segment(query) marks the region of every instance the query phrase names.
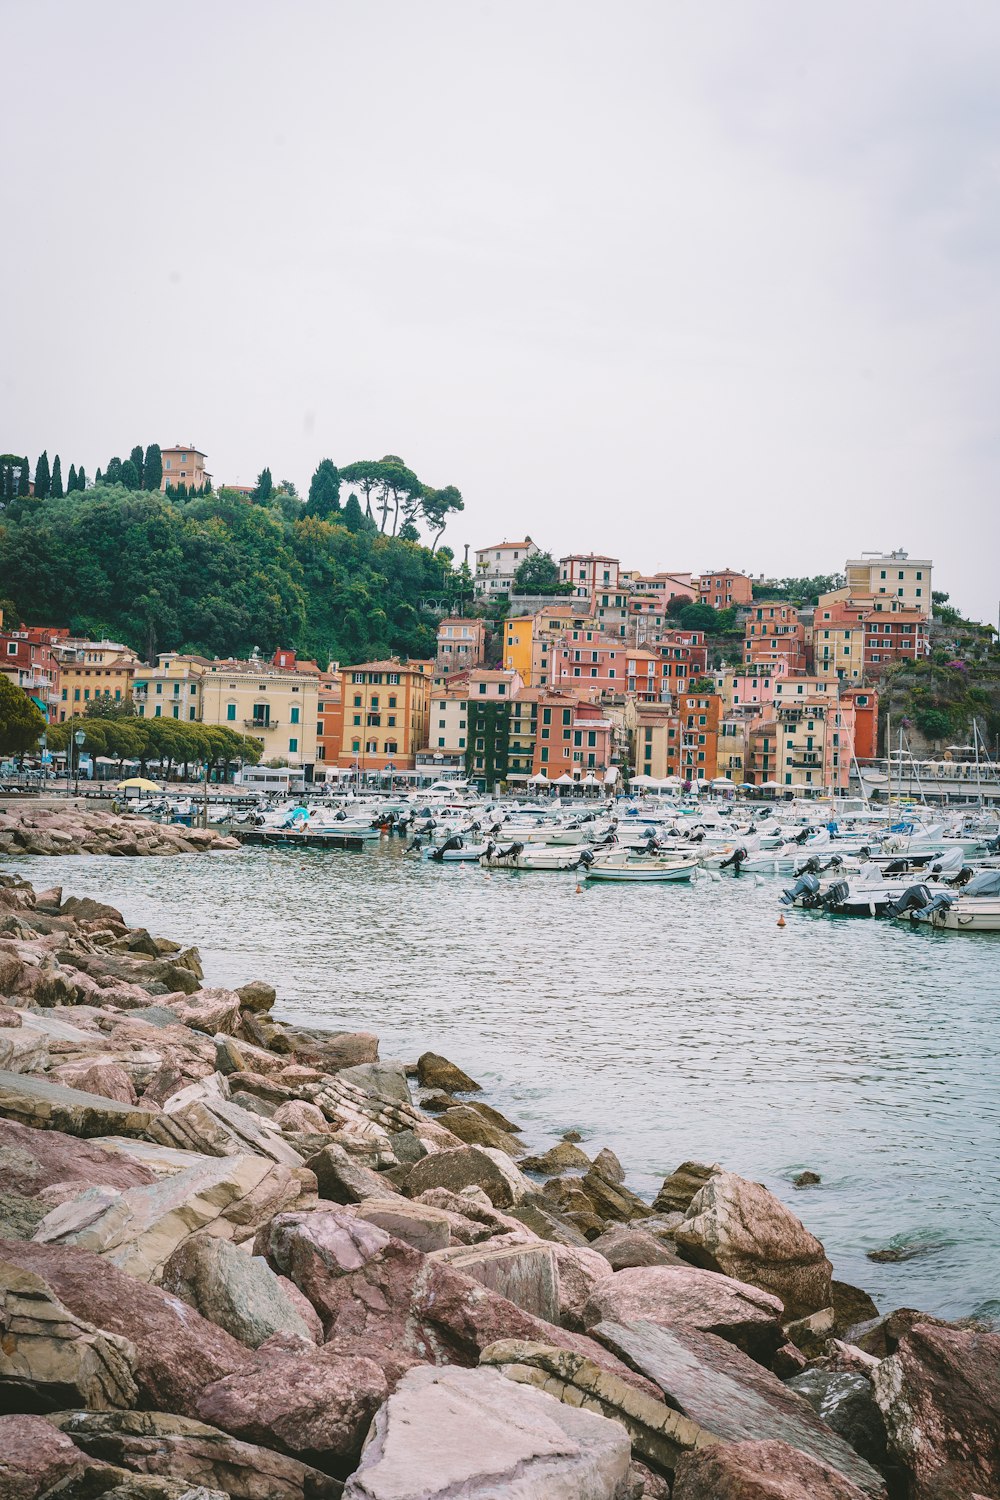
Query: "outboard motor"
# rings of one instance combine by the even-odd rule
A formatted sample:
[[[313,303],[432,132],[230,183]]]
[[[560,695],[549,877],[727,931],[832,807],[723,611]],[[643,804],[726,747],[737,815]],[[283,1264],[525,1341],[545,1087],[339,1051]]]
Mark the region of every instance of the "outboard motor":
[[[816,874],[811,872],[802,872],[792,887],[785,889],[780,899],[782,905],[791,906],[799,902],[803,905],[807,905],[806,898],[815,896],[819,893],[820,883]]]
[[[442,862],[446,851],[463,848],[462,838],[458,835],[453,835],[431,853],[430,858],[438,862]]]
[[[849,894],[849,883],[845,881],[835,881],[828,887],[822,900],[822,904],[827,911],[835,910],[845,902]]]
[[[811,835],[812,830],[808,828],[804,828],[799,834],[795,835],[792,841],[800,845],[804,845],[807,842]]]
[[[577,862],[577,868],[589,869],[593,865],[595,858],[594,851],[586,847],[581,853]]]
[[[732,867],[735,874],[740,874],[742,863],[747,859],[748,853],[745,847],[739,847],[725,860],[721,862],[719,869]]]
[[[888,915],[895,917],[924,910],[931,905],[934,898],[926,885],[918,884],[908,888],[896,902],[890,904],[887,910]]]

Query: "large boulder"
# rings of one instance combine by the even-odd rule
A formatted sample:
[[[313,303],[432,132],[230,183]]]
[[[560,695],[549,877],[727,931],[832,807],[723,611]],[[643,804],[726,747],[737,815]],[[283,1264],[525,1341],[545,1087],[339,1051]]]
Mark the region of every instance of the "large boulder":
[[[247,1365],[251,1356],[247,1348],[173,1296],[133,1278],[103,1259],[83,1250],[62,1246],[8,1241],[0,1242],[0,1259],[37,1275],[76,1320],[128,1341],[136,1349],[131,1371],[139,1394],[138,1404],[157,1410],[170,1410],[194,1416],[197,1396],[203,1387]]]
[[[9,1119],[0,1119],[0,1180],[10,1190],[29,1195],[36,1195],[57,1184],[79,1184],[80,1189],[100,1185],[123,1190],[147,1184],[155,1180],[154,1173],[139,1162],[103,1149],[99,1141],[84,1141],[56,1130],[41,1131]]]
[[[388,1234],[424,1253],[446,1248],[451,1244],[453,1223],[458,1216],[427,1204],[410,1201],[400,1197],[369,1198],[360,1203],[355,1215],[378,1227]]]
[[[306,1164],[316,1177],[319,1195],[322,1199],[339,1204],[356,1204],[372,1198],[381,1200],[393,1192],[391,1183],[351,1155],[341,1144],[333,1142],[308,1158]]]
[[[673,1231],[678,1248],[695,1264],[761,1288],[782,1299],[787,1318],[801,1317],[830,1306],[832,1269],[821,1244],[781,1202],[764,1187],[725,1171],[712,1175],[691,1202],[683,1221]]]
[[[457,1104],[438,1115],[438,1123],[464,1143],[497,1149],[512,1157],[523,1153],[524,1147],[515,1136],[493,1124],[479,1111],[467,1104]]]
[[[349,1461],[356,1461],[374,1414],[390,1392],[386,1378],[378,1364],[364,1356],[344,1356],[331,1347],[316,1349],[295,1336],[279,1335],[262,1348],[249,1366],[205,1388],[198,1398],[199,1415],[205,1421],[247,1441],[279,1449],[312,1464],[341,1471]]]
[[[51,1069],[50,1077],[67,1086],[132,1106],[137,1103],[137,1095],[132,1079],[121,1062],[109,1057],[79,1058]]]
[[[711,1177],[719,1173],[722,1169],[716,1164],[709,1165],[692,1161],[686,1161],[665,1178],[653,1203],[653,1208],[657,1213],[686,1212],[693,1199]]]
[[[908,1500],[947,1500],[951,1497],[978,1494],[985,1497],[1000,1495],[1000,1335],[919,1324],[901,1338],[896,1352],[880,1362],[871,1375],[874,1393],[885,1422],[891,1449],[909,1475]]]
[[[139,1398],[132,1372],[137,1352],[128,1339],[107,1333],[79,1318],[66,1308],[40,1276],[0,1257],[0,1402],[9,1407],[34,1410],[50,1410],[65,1406],[86,1405],[96,1409],[134,1406]]]
[[[808,1402],[785,1387],[779,1379],[728,1342],[690,1327],[665,1328],[638,1320],[628,1324],[602,1323],[591,1334],[656,1383],[669,1404],[726,1442],[780,1439],[837,1471],[868,1496],[884,1496],[882,1477],[818,1417]]]
[[[590,1243],[592,1249],[601,1254],[615,1271],[631,1268],[658,1266],[676,1266],[685,1264],[672,1248],[656,1235],[637,1225],[615,1224]]]
[[[273,1213],[298,1197],[299,1184],[288,1171],[265,1159],[253,1156],[197,1157],[187,1169],[148,1185],[119,1192],[102,1187],[89,1189],[52,1210],[38,1226],[33,1239],[43,1243],[71,1245],[97,1253],[139,1280],[158,1281],[169,1257],[191,1234],[207,1228],[224,1238],[247,1237],[256,1227],[261,1203]]]
[[[201,1232],[190,1237],[175,1250],[164,1267],[161,1285],[197,1310],[204,1317],[253,1349],[279,1333],[289,1333],[316,1343],[317,1329],[313,1308],[293,1284],[275,1274],[262,1257],[250,1255],[223,1239]]]
[[[102,1413],[76,1411],[60,1413],[53,1421],[81,1449],[94,1458],[140,1474],[167,1475],[174,1479],[183,1479],[192,1490],[199,1486],[222,1491],[233,1500],[334,1500],[341,1493],[338,1481],[295,1459],[243,1441],[202,1422],[159,1411]]]
[[[691,1267],[654,1266],[626,1269],[608,1276],[595,1287],[582,1314],[588,1329],[605,1320],[622,1323],[640,1319],[667,1327],[688,1326],[718,1335],[765,1364],[785,1341],[780,1321],[783,1311],[781,1301],[757,1288],[721,1275]]]
[[[787,1387],[808,1400],[822,1420],[871,1463],[884,1472],[887,1458],[885,1425],[875,1400],[870,1374],[814,1367],[805,1370],[787,1381]]]
[[[417,1061],[417,1074],[420,1085],[425,1088],[441,1090],[449,1094],[481,1091],[481,1086],[459,1067],[440,1055],[432,1052],[425,1052]]]
[[[148,1110],[51,1082],[44,1078],[0,1071],[0,1117],[34,1128],[58,1130],[73,1136],[87,1138],[105,1135],[144,1136],[155,1118]]]
[[[494,1370],[421,1369],[409,1372],[377,1415],[359,1467],[345,1487],[344,1500],[430,1500],[460,1495],[466,1500],[496,1500],[501,1495],[517,1496],[519,1500],[626,1500],[631,1443],[623,1427],[594,1413],[569,1407],[530,1387],[513,1385]]]
[[[553,1246],[537,1241],[532,1243],[495,1246],[489,1243],[471,1247],[462,1246],[440,1254],[446,1255],[448,1264],[509,1300],[526,1312],[552,1323],[558,1323],[560,1316],[559,1281],[557,1264]]]
[[[405,1189],[408,1196],[416,1198],[429,1189],[444,1188],[457,1193],[469,1185],[483,1188],[495,1207],[503,1209],[517,1204],[531,1193],[531,1186],[519,1171],[512,1159],[503,1152],[479,1146],[462,1146],[449,1150],[436,1151],[417,1162],[407,1177]]]
[[[70,1439],[42,1416],[18,1414],[0,1416],[0,1494],[7,1500],[42,1500],[53,1494],[72,1495],[75,1484],[83,1494],[104,1492],[113,1482],[109,1472],[102,1478],[108,1478],[107,1485],[98,1481],[104,1467],[87,1458]]]
[[[345,1068],[378,1061],[378,1038],[371,1033],[328,1032],[288,1026],[280,1029],[283,1044],[281,1050],[293,1053],[299,1063],[318,1068],[324,1074],[334,1074]],[[272,1038],[271,1045],[273,1050],[276,1040]]]
[[[672,1494],[674,1500],[864,1500],[865,1493],[837,1470],[780,1440],[747,1440],[702,1449],[683,1456],[678,1463]]]

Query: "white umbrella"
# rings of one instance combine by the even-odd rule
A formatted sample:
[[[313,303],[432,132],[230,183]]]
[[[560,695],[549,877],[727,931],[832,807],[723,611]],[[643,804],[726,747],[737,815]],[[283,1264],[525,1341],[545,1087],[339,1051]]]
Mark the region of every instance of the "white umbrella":
[[[568,773],[564,773],[557,778],[555,784],[563,786],[570,786],[574,785],[574,780]]]
[[[643,774],[631,777],[631,784],[634,786],[647,787],[659,784],[656,778]]]
[[[583,784],[587,786],[594,786],[598,785],[597,779],[593,772],[588,772],[587,776],[583,779]]]
[[[664,786],[678,786],[682,784],[682,778],[675,774],[671,774],[662,779],[660,784]]]
[[[735,785],[735,784],[730,777],[724,775],[714,779],[711,784],[714,786],[726,787]]]
[[[544,771],[540,771],[537,775],[532,776],[529,781],[530,785],[548,785],[548,779]]]
[[[780,784],[774,781],[767,781],[761,784],[761,789],[780,789]]]

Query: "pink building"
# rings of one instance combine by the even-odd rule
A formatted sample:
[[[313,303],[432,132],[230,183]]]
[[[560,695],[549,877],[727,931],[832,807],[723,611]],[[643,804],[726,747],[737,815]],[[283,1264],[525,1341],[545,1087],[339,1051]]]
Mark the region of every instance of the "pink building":
[[[485,658],[485,627],[483,619],[451,617],[441,621],[437,633],[436,665],[445,674],[481,666]]]

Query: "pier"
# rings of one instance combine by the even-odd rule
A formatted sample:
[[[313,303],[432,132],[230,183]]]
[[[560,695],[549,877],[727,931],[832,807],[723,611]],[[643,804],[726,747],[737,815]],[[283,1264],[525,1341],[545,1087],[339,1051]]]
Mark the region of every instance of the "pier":
[[[361,851],[366,843],[360,836],[330,832],[305,832],[260,828],[233,827],[227,830],[243,844],[303,848],[328,848]]]

